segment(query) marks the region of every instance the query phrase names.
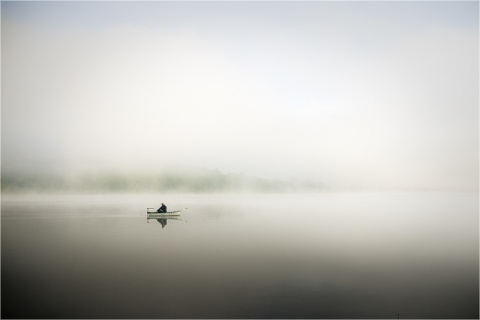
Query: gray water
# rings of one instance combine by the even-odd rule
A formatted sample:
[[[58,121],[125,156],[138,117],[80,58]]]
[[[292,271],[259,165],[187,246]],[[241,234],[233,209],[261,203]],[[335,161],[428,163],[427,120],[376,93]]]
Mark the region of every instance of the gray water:
[[[1,222],[1,282],[2,318],[398,318],[479,318],[479,293],[478,194],[362,194],[263,195],[3,195]],[[180,220],[167,220],[164,226],[156,220],[146,220],[145,208],[158,206],[164,201],[170,209],[184,209]]]

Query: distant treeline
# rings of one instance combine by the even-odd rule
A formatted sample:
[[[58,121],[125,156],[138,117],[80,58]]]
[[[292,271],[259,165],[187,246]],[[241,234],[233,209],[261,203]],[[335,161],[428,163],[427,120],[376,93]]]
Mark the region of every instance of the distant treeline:
[[[2,172],[1,183],[2,192],[20,192],[29,191],[52,192],[148,192],[152,191],[171,192],[211,193],[220,192],[238,192],[247,191],[268,193],[325,191],[328,189],[323,184],[311,181],[295,181],[271,180],[239,174],[224,174],[216,170],[197,170],[184,173],[179,172],[147,174],[130,174],[114,172],[86,173],[74,175],[66,175],[59,173],[50,173]]]

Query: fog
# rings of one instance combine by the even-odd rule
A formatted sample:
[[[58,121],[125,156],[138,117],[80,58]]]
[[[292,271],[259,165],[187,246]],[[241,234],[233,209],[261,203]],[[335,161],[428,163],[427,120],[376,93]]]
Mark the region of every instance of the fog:
[[[2,60],[2,173],[55,170],[63,174],[109,170],[136,172],[166,171],[171,167],[198,168],[271,179],[307,179],[340,189],[373,190],[478,191],[479,117],[479,23],[478,2],[1,2]]]

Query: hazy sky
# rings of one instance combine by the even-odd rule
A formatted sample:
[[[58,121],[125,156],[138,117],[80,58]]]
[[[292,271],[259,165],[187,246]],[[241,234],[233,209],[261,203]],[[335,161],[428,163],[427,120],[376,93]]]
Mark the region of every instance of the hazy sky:
[[[2,2],[2,168],[25,167],[41,170],[46,164],[67,170],[106,167],[129,170],[162,168],[171,164],[201,167],[270,178],[319,180],[331,185],[349,188],[393,189],[478,190],[479,138],[479,2],[83,2]]]

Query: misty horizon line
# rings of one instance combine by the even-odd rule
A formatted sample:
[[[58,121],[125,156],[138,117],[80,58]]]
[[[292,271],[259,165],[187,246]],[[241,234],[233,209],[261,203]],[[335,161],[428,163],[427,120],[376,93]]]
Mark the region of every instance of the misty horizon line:
[[[166,192],[189,193],[234,192],[244,191],[265,192],[269,193],[276,192],[329,191],[329,187],[322,183],[310,180],[296,180],[268,179],[241,173],[222,173],[217,169],[191,168],[183,170],[169,168],[171,170],[143,171],[127,172],[115,169],[91,170],[78,171],[74,173],[58,171],[8,170],[2,170],[1,188],[2,192],[18,192],[31,191],[54,192],[58,191],[79,192],[105,192],[109,193],[128,192]]]
[[[478,193],[478,190],[459,190],[440,188],[395,188],[387,187],[367,188],[347,186],[332,186],[321,181],[305,179],[288,179],[265,178],[243,173],[224,173],[217,169],[195,168],[172,168],[154,171],[150,170],[125,171],[112,168],[108,169],[80,170],[74,173],[60,170],[47,170],[39,171],[23,169],[2,168],[1,179],[1,193],[22,193],[26,192],[55,193],[63,192],[70,193],[139,193],[143,192],[188,193],[242,193],[246,192],[263,193],[324,193],[347,192],[385,192],[470,193]]]

